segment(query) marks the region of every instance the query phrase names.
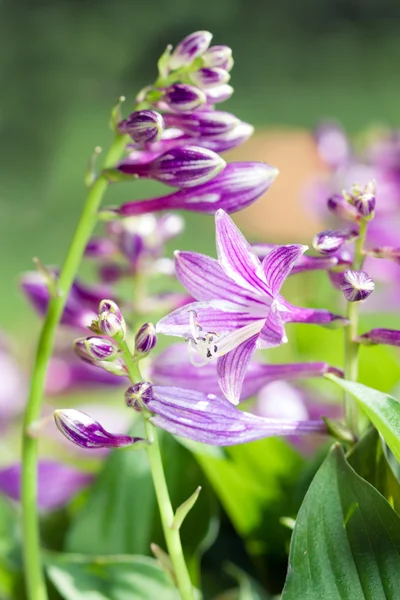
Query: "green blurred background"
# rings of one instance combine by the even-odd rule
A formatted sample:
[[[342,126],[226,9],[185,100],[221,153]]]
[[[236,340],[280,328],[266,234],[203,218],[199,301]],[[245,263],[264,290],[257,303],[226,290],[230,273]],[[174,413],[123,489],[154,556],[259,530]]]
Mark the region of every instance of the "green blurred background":
[[[398,126],[400,87],[398,72],[399,58],[400,4],[394,0],[282,0],[278,3],[266,0],[204,0],[200,2],[148,0],[144,2],[121,0],[62,0],[44,1],[12,0],[0,3],[0,153],[0,205],[1,307],[0,328],[21,334],[31,313],[17,289],[18,272],[32,268],[31,258],[37,255],[44,263],[58,264],[64,255],[84,198],[83,176],[89,156],[96,145],[107,145],[111,135],[107,125],[110,107],[121,93],[132,101],[137,90],[154,78],[156,60],[168,42],[173,44],[195,29],[207,29],[213,31],[215,43],[229,44],[234,49],[235,65],[232,82],[237,92],[226,108],[260,127],[283,126],[312,127],[319,118],[332,117],[340,119],[350,131],[355,132],[375,121]],[[189,218],[187,235],[180,245],[204,250],[212,238],[212,220],[208,217]],[[152,194],[157,188],[151,184],[126,184],[113,189],[106,198],[108,204]]]

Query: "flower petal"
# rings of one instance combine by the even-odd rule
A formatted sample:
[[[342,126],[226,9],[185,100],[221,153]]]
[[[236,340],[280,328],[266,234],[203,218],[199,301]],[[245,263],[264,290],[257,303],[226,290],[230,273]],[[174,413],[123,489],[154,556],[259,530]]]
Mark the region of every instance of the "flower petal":
[[[280,296],[279,299],[279,310],[281,317],[285,323],[291,322],[296,323],[303,323],[314,324],[336,328],[347,324],[347,319],[324,309],[303,308],[292,305]]]
[[[322,433],[326,431],[325,425],[320,421],[298,421],[262,418],[238,410],[227,400],[211,394],[207,395],[197,391],[171,387],[153,386],[153,399],[148,402],[147,407],[154,415],[151,419],[153,424],[166,430],[173,434],[216,446],[228,446],[251,441],[275,435],[294,435],[302,433],[318,432]]]
[[[255,297],[249,291],[238,285],[231,279],[227,276],[216,259],[209,257],[205,255],[192,252],[175,252],[175,260],[176,274],[181,283],[194,298],[201,301],[221,299],[241,305],[248,306],[253,304],[258,307],[263,306],[262,299]]]
[[[38,505],[41,510],[53,510],[61,507],[67,502],[77,493],[92,482],[94,478],[93,474],[86,473],[69,466],[50,460],[40,460],[38,467]],[[0,470],[0,491],[14,501],[20,501],[20,492],[21,464],[17,463]]]
[[[159,333],[187,338],[192,338],[192,333],[190,327],[190,312],[194,310],[197,316],[196,319],[205,332],[214,332],[219,335],[225,334],[250,324],[254,322],[255,318],[251,315],[242,307],[224,300],[216,300],[207,302],[197,302],[186,305],[174,311],[162,319],[157,323],[156,330]]]
[[[284,323],[281,316],[275,304],[273,304],[263,327],[260,333],[258,347],[263,349],[275,347],[287,342],[288,340],[284,327]]]
[[[268,287],[261,264],[250,245],[229,216],[221,209],[216,212],[216,241],[218,257],[219,262],[225,273],[239,285],[246,288],[259,295],[266,296],[266,300],[272,296]]]
[[[228,400],[234,404],[238,404],[240,397],[244,378],[252,356],[256,348],[256,344],[258,339],[258,335],[254,335],[242,343],[230,352],[219,358],[217,364],[219,384],[223,393]]]
[[[302,245],[288,245],[286,246],[279,246],[271,251],[265,258],[263,261],[262,266],[267,284],[273,296],[276,296],[279,292],[285,280],[290,273],[294,265],[299,258],[309,247]]]

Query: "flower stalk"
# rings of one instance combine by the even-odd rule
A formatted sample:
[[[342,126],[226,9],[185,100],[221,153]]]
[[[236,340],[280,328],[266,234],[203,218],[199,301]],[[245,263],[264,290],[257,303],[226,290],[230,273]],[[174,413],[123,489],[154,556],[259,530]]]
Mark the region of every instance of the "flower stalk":
[[[174,527],[175,521],[175,514],[171,502],[169,494],[163,466],[161,452],[156,429],[146,416],[144,420],[147,440],[150,442],[146,449],[149,461],[165,539],[169,555],[174,571],[177,586],[182,600],[194,600],[193,588],[185,561],[180,535],[179,528]],[[120,348],[126,364],[131,382],[136,385],[142,381],[138,362],[134,360],[127,343],[124,341],[120,343]]]
[[[357,381],[358,377],[358,356],[359,342],[357,341],[358,333],[359,309],[359,302],[347,302],[347,318],[349,322],[344,329],[345,341],[344,339],[345,359],[345,365],[344,367],[345,379],[351,381]],[[357,271],[361,270],[364,262],[365,256],[363,251],[367,232],[367,219],[363,218],[360,221],[359,236],[355,241],[353,262],[351,268]],[[345,418],[346,424],[356,437],[358,435],[358,409],[356,401],[347,391],[344,398]]]
[[[24,416],[22,447],[21,499],[22,507],[23,548],[26,578],[26,587],[27,595],[30,600],[48,600],[47,592],[42,569],[37,504],[38,489],[37,480],[38,452],[38,440],[28,434],[33,423],[40,417],[42,406],[47,369],[52,354],[56,330],[59,323],[72,285],[88,242],[97,221],[97,212],[108,185],[107,177],[100,175],[90,188],[80,219],[58,279],[57,293],[51,297],[38,344],[33,370],[29,397]],[[126,143],[125,136],[117,134],[106,156],[104,163],[104,169],[114,166],[120,159]]]

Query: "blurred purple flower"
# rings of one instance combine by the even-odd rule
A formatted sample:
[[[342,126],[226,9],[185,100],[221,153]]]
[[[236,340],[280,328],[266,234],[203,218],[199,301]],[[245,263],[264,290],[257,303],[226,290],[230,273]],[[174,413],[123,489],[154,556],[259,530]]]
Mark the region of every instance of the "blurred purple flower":
[[[382,328],[376,328],[360,336],[357,341],[366,345],[371,344],[382,344],[387,345],[400,346],[400,331]]]
[[[220,210],[216,214],[216,231],[218,260],[199,254],[188,252],[176,253],[176,272],[178,278],[197,302],[177,310],[159,321],[156,330],[163,334],[183,337],[189,339],[189,349],[192,353],[194,364],[201,366],[212,360],[217,360],[219,383],[224,394],[233,404],[239,401],[242,385],[250,360],[256,348],[271,348],[287,341],[284,324],[293,321],[302,322],[329,323],[338,319],[329,312],[294,307],[281,297],[280,289],[296,261],[307,247],[300,245],[281,246],[271,251],[261,263],[244,237],[224,211]]]
[[[21,368],[11,351],[10,345],[4,336],[0,334],[0,429],[1,432],[11,420],[20,415],[25,405],[27,392],[27,379]]]
[[[39,461],[38,470],[38,505],[40,510],[47,511],[59,509],[75,496],[78,492],[92,483],[94,476],[91,474],[52,460],[43,459]],[[0,491],[15,502],[20,500],[20,490],[21,468],[20,462],[10,466],[0,469]]]

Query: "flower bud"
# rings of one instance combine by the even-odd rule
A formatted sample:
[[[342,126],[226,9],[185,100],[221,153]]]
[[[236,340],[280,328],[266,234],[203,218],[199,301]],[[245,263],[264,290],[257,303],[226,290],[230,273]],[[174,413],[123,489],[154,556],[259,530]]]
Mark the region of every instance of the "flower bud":
[[[122,173],[155,179],[170,186],[182,188],[196,186],[206,182],[214,178],[226,165],[225,161],[217,154],[210,150],[197,146],[185,146],[173,148],[160,156],[150,163],[142,164],[134,164],[127,162],[122,162],[118,168]]]
[[[342,275],[342,279],[340,287],[343,292],[345,297],[348,302],[359,302],[364,300],[371,294],[375,287],[374,281],[372,279],[365,271],[358,271],[347,269]]]
[[[232,69],[234,62],[232,56],[232,51],[230,47],[223,45],[216,45],[208,48],[202,56],[204,67],[217,67],[229,71]]]
[[[111,341],[101,337],[92,336],[85,338],[79,338],[74,341],[74,349],[77,355],[83,360],[90,363],[95,363],[98,361],[111,361],[116,358],[119,350]]]
[[[165,122],[168,127],[175,127],[192,136],[212,136],[224,134],[232,130],[235,126],[239,124],[239,120],[233,115],[227,112],[210,110],[211,111],[204,110],[196,112],[179,114],[178,113],[166,114],[164,116]]]
[[[254,126],[244,122],[239,122],[237,126],[225,133],[208,137],[203,137],[196,141],[198,144],[215,152],[220,153],[228,151],[246,142],[251,137],[254,132]]]
[[[103,299],[99,304],[99,314],[103,313],[104,312],[110,312],[115,314],[121,321],[123,318],[122,313],[117,303],[112,300],[108,299]]]
[[[147,382],[140,382],[142,383],[135,384],[129,387],[125,393],[125,399],[127,406],[131,407],[140,412],[147,403],[153,399],[153,391],[151,383]]]
[[[164,128],[164,122],[161,114],[154,110],[142,110],[133,112],[127,119],[120,122],[118,126],[120,133],[127,134],[132,138],[134,142],[139,144],[146,143],[153,143],[161,139]]]
[[[155,346],[157,342],[156,327],[151,323],[146,323],[140,328],[135,337],[135,353],[140,354],[146,354],[150,352]]]
[[[189,76],[192,82],[197,86],[201,88],[207,88],[216,86],[220,86],[228,83],[230,79],[230,74],[226,71],[218,67],[205,67],[193,72]]]
[[[366,255],[375,258],[383,258],[392,260],[400,264],[400,247],[378,247],[380,248],[375,248],[364,251]]]
[[[106,258],[113,255],[115,253],[116,249],[112,241],[106,238],[98,237],[96,238],[91,238],[88,243],[85,250],[85,257],[98,259],[99,258]]]
[[[213,87],[205,88],[204,91],[206,98],[207,104],[217,104],[225,101],[229,99],[232,95],[234,91],[233,87],[227,84],[217,86]]]
[[[128,446],[143,440],[140,438],[132,438],[131,436],[119,434],[113,434],[105,430],[101,424],[88,415],[80,411],[73,409],[64,409],[62,410],[55,410],[54,415],[55,423],[62,434],[73,443],[81,447],[89,449],[100,448],[114,448]]]
[[[191,34],[183,39],[174,49],[169,59],[168,65],[171,70],[176,70],[182,67],[190,66],[195,59],[203,54],[208,48],[212,38],[212,34],[207,31],[199,31]]]
[[[119,342],[123,341],[125,339],[126,331],[126,324],[124,318],[119,318],[117,314],[109,311],[104,311],[99,315],[98,324],[99,329],[103,334],[112,338]]]
[[[338,217],[349,221],[356,222],[360,221],[360,216],[356,208],[349,203],[341,194],[335,194],[327,200],[327,205],[329,210]]]
[[[400,346],[400,331],[382,328],[375,328],[356,339],[360,343],[368,345],[373,344],[382,344],[387,345]]]
[[[346,200],[355,207],[361,217],[368,220],[373,219],[376,202],[376,186],[375,181],[370,181],[363,187],[358,185],[354,185],[350,193],[344,192],[343,194]]]
[[[344,243],[355,240],[358,236],[358,231],[354,229],[355,230],[346,230],[342,231],[334,230],[326,230],[316,235],[312,244],[314,249],[322,254],[332,254],[338,250]]]
[[[191,85],[178,83],[170,86],[164,90],[163,101],[168,107],[171,110],[181,112],[191,111],[195,110],[208,101],[203,91],[198,88]]]

